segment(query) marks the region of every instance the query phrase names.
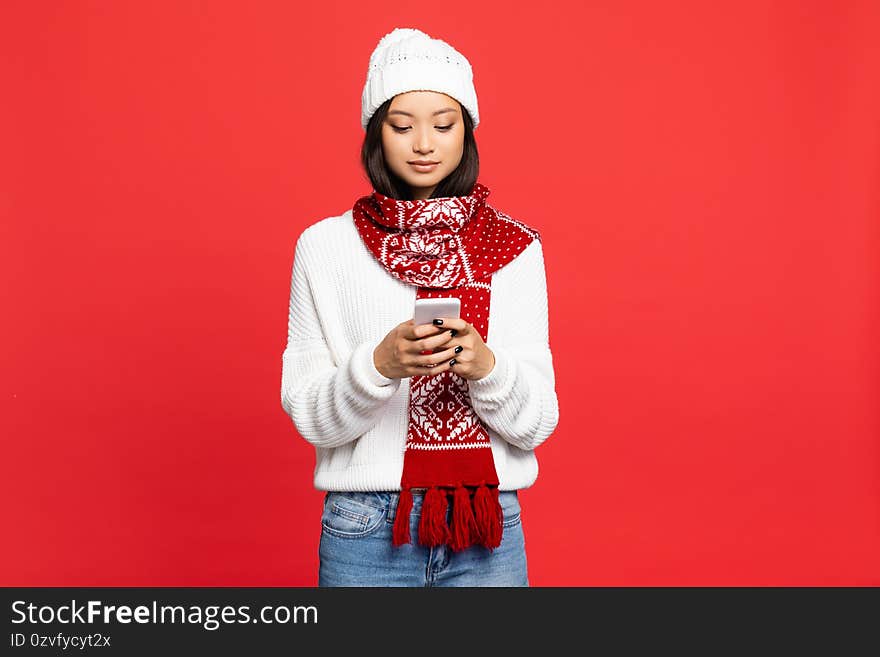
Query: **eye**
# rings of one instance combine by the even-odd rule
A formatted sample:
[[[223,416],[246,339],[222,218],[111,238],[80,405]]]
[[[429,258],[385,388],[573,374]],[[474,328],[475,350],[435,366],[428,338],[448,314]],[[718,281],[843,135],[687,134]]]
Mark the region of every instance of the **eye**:
[[[406,132],[410,128],[409,126],[405,127],[400,127],[392,125],[391,127],[395,132],[402,133]],[[451,130],[454,126],[453,124],[445,126],[437,126],[437,130],[447,131]]]

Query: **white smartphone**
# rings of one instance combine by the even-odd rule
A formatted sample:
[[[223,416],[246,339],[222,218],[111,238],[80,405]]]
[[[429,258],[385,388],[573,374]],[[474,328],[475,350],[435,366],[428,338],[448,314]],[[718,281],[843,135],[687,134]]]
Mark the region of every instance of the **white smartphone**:
[[[459,318],[461,302],[459,298],[451,297],[446,298],[422,298],[416,299],[414,313],[414,325],[427,324],[431,324],[434,318]]]

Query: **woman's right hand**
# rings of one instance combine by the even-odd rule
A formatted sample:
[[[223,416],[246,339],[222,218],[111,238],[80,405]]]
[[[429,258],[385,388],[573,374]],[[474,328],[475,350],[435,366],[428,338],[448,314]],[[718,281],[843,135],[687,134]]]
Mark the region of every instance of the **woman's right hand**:
[[[455,357],[455,344],[438,353],[433,353],[435,349],[446,344],[452,337],[450,329],[432,324],[415,325],[412,319],[398,325],[389,332],[374,351],[374,365],[380,373],[388,378],[405,378],[413,376],[431,375],[449,368],[440,366]]]

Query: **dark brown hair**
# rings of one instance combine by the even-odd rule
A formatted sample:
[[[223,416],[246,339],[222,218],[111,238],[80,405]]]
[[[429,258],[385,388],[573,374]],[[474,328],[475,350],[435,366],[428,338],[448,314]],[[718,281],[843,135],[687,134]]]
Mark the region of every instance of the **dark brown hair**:
[[[388,197],[403,200],[413,200],[409,185],[386,165],[382,143],[382,127],[393,97],[381,105],[372,116],[368,124],[361,150],[361,161],[374,190]],[[473,133],[473,120],[465,108],[459,104],[464,123],[464,135],[462,159],[457,167],[436,186],[430,198],[470,195],[479,175],[479,156]]]

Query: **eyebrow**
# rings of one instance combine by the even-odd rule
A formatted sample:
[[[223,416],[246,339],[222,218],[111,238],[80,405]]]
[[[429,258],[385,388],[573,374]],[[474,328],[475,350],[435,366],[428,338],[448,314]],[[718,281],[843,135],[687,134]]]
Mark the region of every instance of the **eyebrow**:
[[[434,113],[430,116],[434,116],[448,112],[456,112],[455,108],[445,108],[432,112]],[[411,117],[415,116],[413,114],[400,110],[395,109],[387,112],[388,115],[395,114],[402,114]]]

